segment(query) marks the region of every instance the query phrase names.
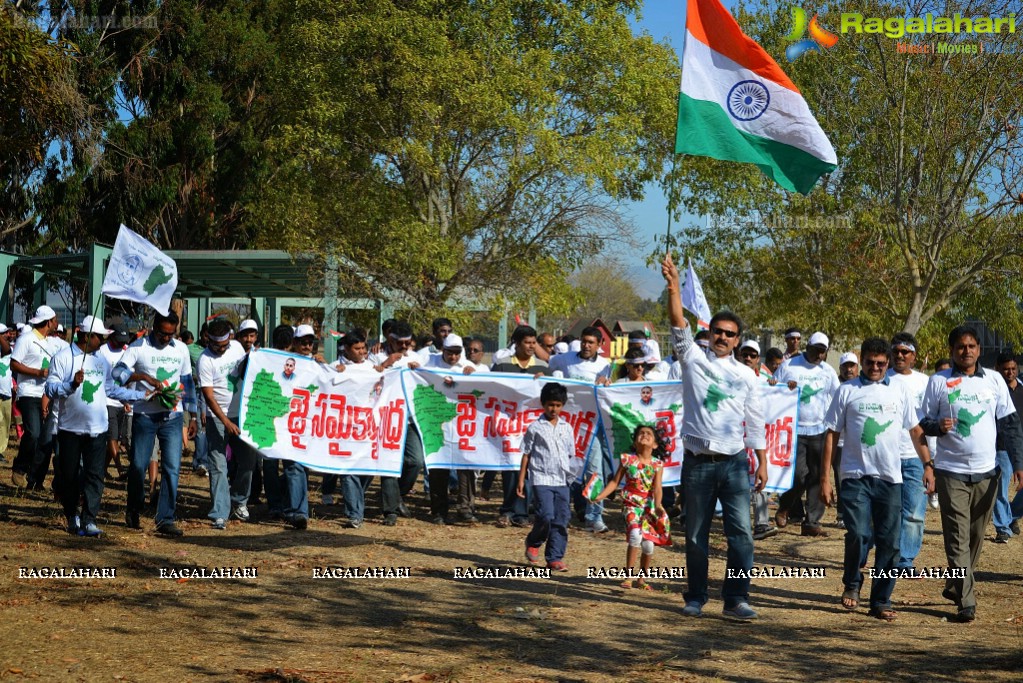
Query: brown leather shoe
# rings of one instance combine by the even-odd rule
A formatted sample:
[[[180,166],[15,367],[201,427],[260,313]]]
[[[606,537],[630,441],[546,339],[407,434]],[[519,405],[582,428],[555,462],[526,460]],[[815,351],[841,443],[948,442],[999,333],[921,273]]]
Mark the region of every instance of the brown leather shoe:
[[[814,537],[827,537],[829,534],[820,527],[802,527],[801,532],[801,536]]]
[[[788,523],[788,513],[784,511],[779,511],[775,513],[774,519],[776,527],[781,528],[785,528]]]

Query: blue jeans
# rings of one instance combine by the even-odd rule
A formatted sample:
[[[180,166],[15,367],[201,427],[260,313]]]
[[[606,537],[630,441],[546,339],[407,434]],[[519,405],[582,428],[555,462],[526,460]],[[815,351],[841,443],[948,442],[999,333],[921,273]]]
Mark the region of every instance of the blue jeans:
[[[536,515],[533,527],[526,538],[526,547],[537,548],[546,543],[545,556],[547,563],[562,560],[567,550],[568,526],[571,516],[570,491],[568,486],[533,486],[536,509]]]
[[[742,602],[748,602],[750,581],[748,577],[753,564],[753,541],[750,520],[750,490],[747,455],[744,450],[718,462],[687,452],[683,471],[686,513],[686,565],[689,587],[684,596],[686,602],[695,601],[702,605],[708,601],[709,532],[716,502],[720,501],[723,512],[723,523],[727,544],[726,569],[741,570],[745,578],[726,576],[721,590],[725,608],[730,609]]]
[[[164,412],[153,414],[135,412],[133,417],[132,440],[127,491],[128,495],[127,508],[129,512],[140,513],[145,503],[144,479],[155,443],[158,438],[160,446],[160,462],[161,480],[156,517],[157,526],[174,522],[183,435],[182,430],[183,417],[181,413]]]
[[[298,515],[308,518],[309,514],[308,499],[308,487],[307,472],[301,464],[291,460],[283,460],[283,512],[286,516],[293,515]]]
[[[351,475],[339,475],[344,504],[345,514],[350,521],[362,522],[365,517],[365,493],[373,479],[373,476]]]
[[[846,527],[843,582],[847,590],[859,590],[863,583],[863,574],[860,568],[864,558],[864,548],[871,538],[875,544],[875,569],[890,572],[894,570],[900,557],[899,541],[902,520],[901,485],[887,482],[877,477],[870,476],[859,478],[847,478],[841,481],[841,492],[844,508],[844,519]],[[896,582],[894,578],[874,577],[871,584],[870,609],[887,609],[891,607],[891,595]]]
[[[897,564],[898,568],[908,568],[914,566],[914,562],[921,550],[923,542],[925,518],[927,507],[927,497],[923,483],[924,466],[918,457],[910,459],[902,458],[901,465],[903,482],[901,486],[901,513],[902,523],[899,541],[900,557]]]
[[[1007,451],[999,450],[996,454],[996,462],[1000,475],[993,512],[992,519],[996,531],[1011,535],[1012,533],[1009,527],[1014,518],[1009,499],[1009,487],[1013,474],[1013,469]]]
[[[525,498],[518,497],[516,492],[518,477],[518,471],[501,471],[501,475],[503,495],[503,501],[499,511],[499,516],[511,518],[513,522],[524,523],[528,522],[529,506],[533,500],[532,488],[527,478],[524,488]]]
[[[207,460],[207,468],[209,472],[209,481],[211,508],[207,516],[210,520],[227,519],[231,511],[230,485],[226,455],[227,443],[223,424],[216,418],[212,416],[207,416],[207,441],[208,445]]]
[[[575,482],[571,485],[574,506],[577,513],[583,510],[583,519],[590,526],[600,526],[603,522],[604,502],[592,503],[582,496],[582,491],[587,480],[595,473],[600,475],[605,484],[615,475],[615,468],[610,452],[606,447],[603,428],[601,427],[594,438],[593,447],[585,464],[584,470],[583,483]]]

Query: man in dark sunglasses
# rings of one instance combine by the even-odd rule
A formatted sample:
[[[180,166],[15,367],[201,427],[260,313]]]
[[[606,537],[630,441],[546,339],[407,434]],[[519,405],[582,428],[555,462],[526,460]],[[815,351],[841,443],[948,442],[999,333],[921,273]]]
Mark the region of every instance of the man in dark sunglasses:
[[[740,342],[742,323],[738,316],[728,311],[720,311],[710,320],[710,348],[705,351],[696,345],[683,312],[679,287],[679,273],[669,253],[662,262],[662,273],[667,283],[672,344],[681,365],[685,406],[682,428],[685,456],[683,477],[686,494],[686,558],[688,585],[683,615],[699,617],[708,598],[709,531],[716,501],[721,500],[728,559],[722,591],[725,616],[741,620],[755,620],[758,615],[749,605],[750,571],[753,565],[753,539],[750,518],[750,482],[746,447],[754,449],[758,459],[755,490],[761,491],[767,482],[766,439],[764,412],[757,377],[731,354]]]

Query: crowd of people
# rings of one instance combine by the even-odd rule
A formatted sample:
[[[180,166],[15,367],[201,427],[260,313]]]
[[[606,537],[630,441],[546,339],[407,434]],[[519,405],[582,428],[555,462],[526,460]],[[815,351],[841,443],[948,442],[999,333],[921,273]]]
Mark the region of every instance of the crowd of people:
[[[973,574],[992,515],[999,544],[1019,534],[1023,492],[1010,499],[1010,482],[1023,489],[1023,393],[1014,356],[999,356],[996,373],[979,365],[979,333],[967,325],[948,334],[949,356],[926,375],[917,369],[916,340],[905,332],[863,340],[858,351],[841,354],[838,372],[826,362],[831,342],[824,332],[813,332],[804,348],[800,329],[785,331],[785,349],[761,349],[734,313],[722,311],[694,336],[682,312],[678,270],[668,256],[661,266],[668,287],[672,358],[662,359],[659,344],[645,331],[630,332],[626,352],[614,361],[601,354],[602,333],[592,326],[560,339],[524,325],[485,364],[483,339],[458,336],[448,318],[435,319],[431,335],[418,337],[404,321],[387,320],[380,339],[356,328],[339,338],[336,373],[378,373],[400,368],[526,374],[599,383],[681,381],[684,395],[682,485],[662,486],[662,436],[651,426],[636,428],[631,452],[612,456],[599,432],[581,478],[570,466],[575,450],[570,426],[558,416],[567,398],[560,383],[546,383],[541,397],[544,413],[525,432],[521,470],[502,472],[497,527],[526,527],[525,558],[558,571],[565,571],[569,524],[573,513],[588,532],[606,533],[604,502],[616,494],[624,501],[628,567],[649,568],[654,544],[666,539],[669,510],[685,534],[687,585],[683,615],[700,616],[708,600],[709,538],[712,518],[720,516],[728,549],[722,596],[726,616],[746,620],[758,617],[748,602],[754,544],[797,522],[804,537],[823,538],[826,507],[837,504],[837,526],[845,531],[842,605],[857,610],[870,551],[875,557],[868,613],[881,619],[894,620],[891,598],[896,578],[915,574],[928,507],[939,509],[949,569],[963,570],[947,579],[942,595],[956,604],[957,622],[977,618]],[[101,536],[97,516],[110,466],[127,485],[126,527],[141,529],[143,514],[151,509],[159,535],[181,537],[176,505],[183,454],[190,443],[192,473],[208,479],[210,526],[225,531],[229,518],[250,521],[250,501],[266,500],[266,516],[305,530],[310,514],[310,470],[294,461],[265,457],[240,437],[241,387],[249,353],[263,344],[263,332],[252,319],[233,326],[224,316],[205,323],[196,340],[173,313],[156,315],[151,327],[137,334],[87,315],[66,342],[51,308],[41,305],[24,326],[0,329],[0,437],[7,439],[14,414],[20,439],[11,477],[15,487],[41,490],[54,462],[51,489],[63,507],[68,534]],[[798,439],[793,487],[781,496],[771,525],[763,400],[768,385],[799,392]],[[477,495],[489,496],[498,474],[433,468],[422,477],[431,522],[448,525],[453,495],[458,522],[478,524]],[[412,516],[405,502],[425,471],[422,438],[410,422],[399,476],[378,478],[379,509],[384,526]],[[340,494],[347,528],[360,528],[367,517],[366,495],[374,477],[323,474],[318,485],[322,503],[332,505]],[[269,333],[268,346],[325,363],[312,325],[280,325]],[[608,485],[594,496],[580,483],[596,477]],[[758,464],[750,475],[747,448]],[[630,576],[627,587],[647,587]]]

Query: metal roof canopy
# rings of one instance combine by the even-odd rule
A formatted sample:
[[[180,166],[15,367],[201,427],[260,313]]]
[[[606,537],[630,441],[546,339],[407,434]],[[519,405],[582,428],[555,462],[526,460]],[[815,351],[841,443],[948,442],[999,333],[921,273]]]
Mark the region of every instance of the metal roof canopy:
[[[282,250],[222,251],[213,250],[203,251],[169,250],[163,253],[175,260],[178,270],[178,282],[177,295],[183,298],[204,298],[216,296],[258,298],[323,296],[323,284],[316,288],[312,270],[314,259],[313,255],[292,255]],[[14,266],[43,272],[47,275],[61,276],[90,281],[92,275],[89,251],[76,254],[33,257],[19,256]],[[111,249],[94,244],[92,249],[102,251],[102,268],[105,272]]]
[[[175,260],[178,272],[178,284],[175,296],[186,300],[187,318],[181,322],[196,330],[209,313],[211,299],[249,300],[253,315],[266,332],[278,324],[282,306],[324,308],[323,326],[325,331],[337,327],[341,308],[377,310],[379,323],[393,314],[393,305],[385,300],[363,298],[338,300],[337,260],[328,257],[321,273],[314,271],[318,257],[313,254],[291,254],[282,250],[168,250],[163,253]],[[0,265],[8,280],[0,299],[0,318],[8,319],[12,310],[12,269],[19,268],[34,272],[33,298],[35,306],[46,302],[46,277],[78,279],[89,283],[89,300],[100,302],[94,313],[104,317],[104,297],[98,297],[112,250],[109,246],[94,244],[81,253],[49,256],[28,256],[6,253],[0,254]],[[336,350],[334,344],[324,344],[328,359],[333,360]]]

